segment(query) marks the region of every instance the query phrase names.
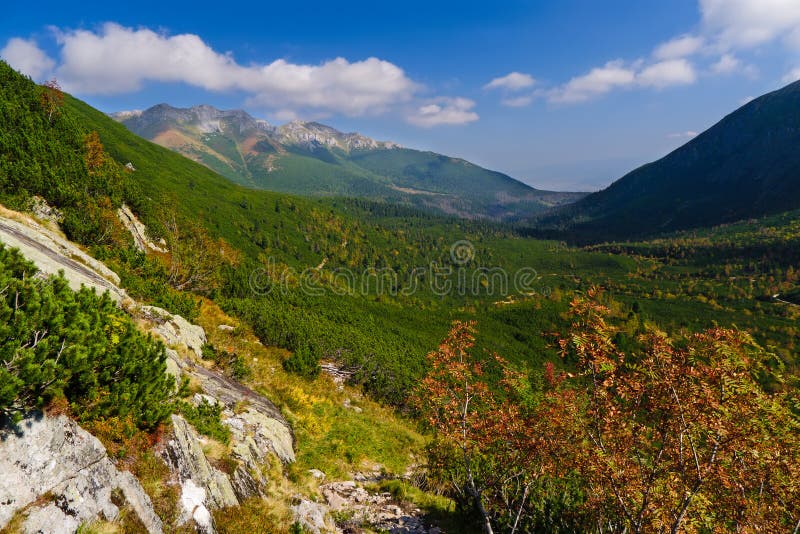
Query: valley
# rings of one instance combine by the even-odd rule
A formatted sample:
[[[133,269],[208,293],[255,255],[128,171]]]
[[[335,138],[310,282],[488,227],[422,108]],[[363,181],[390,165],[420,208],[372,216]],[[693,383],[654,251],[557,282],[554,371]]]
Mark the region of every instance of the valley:
[[[111,117],[64,92],[53,114],[41,103],[54,94],[0,62],[0,272],[3,284],[17,292],[1,292],[5,328],[0,408],[9,425],[41,419],[55,435],[79,423],[81,446],[97,451],[114,482],[126,471],[137,481],[122,498],[116,481],[97,495],[97,510],[70,496],[70,485],[32,491],[25,503],[0,504],[1,526],[17,532],[48,518],[72,516],[81,532],[381,532],[479,532],[488,521],[504,532],[521,520],[525,532],[592,531],[600,520],[623,532],[634,522],[615,508],[613,472],[625,469],[627,502],[663,499],[641,514],[642,533],[664,521],[687,483],[703,498],[691,509],[692,531],[710,531],[714,525],[768,530],[795,524],[797,516],[798,357],[800,206],[792,199],[800,166],[787,154],[797,131],[787,128],[798,85],[755,100],[729,118],[738,133],[728,146],[708,137],[726,138],[724,121],[671,155],[590,196],[534,190],[511,178],[440,154],[410,150],[305,121],[273,127],[242,112],[166,106]],[[706,172],[707,143],[721,149],[708,166],[738,168],[743,143],[760,152],[778,130],[786,135],[763,160],[765,191],[753,205],[754,188],[728,203],[736,188],[707,189],[692,173]],[[666,384],[691,397],[692,428],[682,427]],[[686,473],[685,435],[709,469],[696,480]],[[734,512],[740,494],[770,510],[739,517]],[[598,454],[590,444],[597,423],[614,450]],[[688,183],[661,182],[666,167],[679,169]],[[674,211],[678,185],[696,202]],[[772,482],[765,494],[749,484],[762,476]],[[44,331],[58,332],[58,341],[39,343]],[[652,471],[649,487],[637,469]],[[14,366],[20,354],[30,366]]]

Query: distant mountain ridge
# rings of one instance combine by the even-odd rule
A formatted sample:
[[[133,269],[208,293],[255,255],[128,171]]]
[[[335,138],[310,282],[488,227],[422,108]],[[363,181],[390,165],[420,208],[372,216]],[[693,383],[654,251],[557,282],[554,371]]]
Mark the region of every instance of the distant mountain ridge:
[[[800,81],[750,101],[701,134],[663,158],[634,170],[601,191],[590,195],[576,203],[541,216],[533,223],[539,233],[565,233],[581,241],[633,239],[667,232],[712,226],[800,208]]]
[[[200,105],[189,108],[176,108],[163,103],[144,110],[124,111],[110,114],[113,118],[123,123],[131,129],[144,132],[155,130],[163,130],[164,126],[178,125],[189,128],[196,127],[201,133],[233,133],[238,137],[243,137],[249,134],[260,133],[283,145],[318,145],[346,150],[383,148],[388,149],[401,147],[395,143],[377,141],[357,133],[343,133],[331,127],[315,122],[292,121],[279,126],[273,126],[268,121],[256,119],[243,110],[221,110],[209,105]]]
[[[344,133],[320,123],[296,121],[277,126],[258,120],[241,110],[220,110],[208,105],[180,108],[160,104],[143,111],[127,111],[110,114],[133,132],[201,163],[239,184],[276,191],[312,196],[347,196],[396,202],[469,218],[489,218],[499,220],[515,220],[549,208],[578,200],[584,194],[540,191],[501,173],[487,170],[461,159],[405,148],[395,143],[375,140],[357,133]]]

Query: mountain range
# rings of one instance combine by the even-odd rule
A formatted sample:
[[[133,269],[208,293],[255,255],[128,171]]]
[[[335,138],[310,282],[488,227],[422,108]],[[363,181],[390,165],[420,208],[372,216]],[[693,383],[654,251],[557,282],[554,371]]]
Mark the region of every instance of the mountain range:
[[[135,133],[203,164],[236,183],[250,187],[308,196],[345,196],[401,203],[466,218],[486,218],[498,220],[514,220],[580,199],[585,194],[543,191],[535,189],[504,174],[488,170],[464,160],[429,152],[408,149],[394,143],[378,141],[357,133],[343,133],[331,127],[314,122],[293,121],[277,127],[239,110],[224,111],[205,105],[182,109],[160,104],[143,111],[118,112],[111,115]]]

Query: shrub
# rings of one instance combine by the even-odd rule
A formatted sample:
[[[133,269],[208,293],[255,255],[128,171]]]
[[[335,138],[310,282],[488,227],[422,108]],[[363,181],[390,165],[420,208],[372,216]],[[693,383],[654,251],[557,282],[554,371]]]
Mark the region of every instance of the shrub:
[[[0,336],[0,413],[17,420],[27,409],[44,407],[54,397],[65,396],[78,420],[90,420],[102,417],[130,417],[139,428],[153,428],[171,413],[175,381],[166,374],[164,346],[138,331],[128,316],[120,310],[107,294],[100,296],[85,287],[75,293],[63,276],[41,279],[36,276],[36,268],[16,251],[0,246]]]

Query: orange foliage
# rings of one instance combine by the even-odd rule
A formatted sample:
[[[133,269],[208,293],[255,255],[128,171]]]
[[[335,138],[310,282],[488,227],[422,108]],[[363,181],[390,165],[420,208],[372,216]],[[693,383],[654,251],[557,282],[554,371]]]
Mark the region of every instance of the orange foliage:
[[[484,363],[470,355],[474,340],[475,323],[457,323],[439,349],[428,356],[432,369],[419,388],[416,405],[436,432],[428,466],[436,478],[450,478],[453,496],[482,514],[485,532],[492,532],[491,522],[498,518],[513,532],[530,505],[528,489],[539,480],[566,480],[577,473],[584,497],[579,512],[586,529],[602,532],[707,532],[726,530],[741,532],[800,532],[800,423],[790,410],[786,397],[765,393],[756,379],[769,371],[765,364],[769,357],[745,332],[715,327],[677,343],[660,331],[648,331],[628,354],[615,345],[615,330],[607,321],[610,311],[599,302],[599,290],[591,289],[588,299],[576,298],[571,304],[572,325],[569,335],[558,342],[563,354],[578,362],[578,374],[557,373],[551,364],[543,369],[544,388],[533,401],[517,394],[525,383],[524,376],[509,371],[501,358],[493,360],[504,369],[500,387],[489,388]]]
[[[47,115],[48,121],[52,123],[53,119],[60,114],[64,99],[64,94],[56,80],[57,79],[53,79],[43,84],[40,98],[40,102],[44,111]]]
[[[85,162],[90,174],[99,171],[103,166],[106,160],[104,148],[96,131],[93,131],[86,135],[84,142],[86,152],[85,155]]]
[[[766,394],[754,379],[763,366],[764,355],[745,332],[716,328],[692,336],[680,347],[661,332],[650,332],[640,339],[643,351],[626,355],[613,344],[614,329],[604,320],[609,311],[595,299],[576,298],[571,305],[573,321],[570,337],[559,341],[563,352],[576,355],[588,390],[581,394],[559,392],[563,413],[554,429],[573,467],[579,471],[589,488],[587,506],[599,526],[619,532],[701,532],[721,528],[745,532],[774,532],[794,528],[800,518],[800,454],[797,423],[781,398]]]

